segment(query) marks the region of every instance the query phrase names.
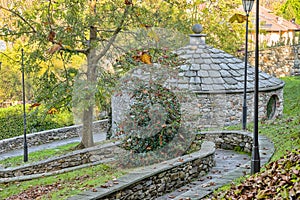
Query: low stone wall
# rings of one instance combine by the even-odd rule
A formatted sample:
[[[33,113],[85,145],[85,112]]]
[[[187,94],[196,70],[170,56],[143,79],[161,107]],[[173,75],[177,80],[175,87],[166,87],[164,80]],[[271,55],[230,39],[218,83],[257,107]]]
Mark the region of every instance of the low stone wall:
[[[116,142],[117,143],[112,143],[104,144],[90,148],[85,149],[76,151],[57,157],[33,163],[18,167],[2,169],[0,169],[0,183],[3,178],[7,179],[10,178],[26,176],[34,174],[41,174],[49,172],[59,171],[59,170],[73,167],[89,163],[97,162],[103,160],[107,159],[112,158],[116,155],[124,151],[116,145],[120,144]]]
[[[196,137],[197,140],[206,140],[215,143],[216,147],[217,148],[231,150],[238,150],[244,152],[250,153],[252,151],[253,141],[253,137],[250,133],[246,132],[236,131],[211,131],[209,132],[202,132],[197,134]]]
[[[29,147],[32,146],[49,143],[55,141],[64,139],[69,138],[78,137],[80,132],[82,128],[82,125],[76,125],[72,126],[44,131],[43,131],[30,134],[27,135],[27,142]],[[0,141],[0,153],[2,153],[14,150],[23,148],[23,136],[19,136],[17,137],[11,138],[3,140]],[[94,127],[94,132],[106,132],[108,124],[108,120],[101,120],[93,123]]]
[[[170,162],[166,162],[146,167],[140,170],[128,174],[118,179],[119,184],[106,188],[98,187],[93,190],[95,191],[88,191],[76,196],[69,198],[69,200],[79,200],[83,199],[88,200],[94,199],[103,200],[109,200],[113,199],[124,200],[122,199],[131,200],[141,199],[146,200],[154,199],[164,194],[174,190],[181,185],[184,185],[193,179],[200,170],[200,174],[197,176],[202,176],[208,166],[209,167],[213,157],[208,153],[214,148],[234,149],[238,147],[240,151],[251,152],[252,148],[253,134],[248,132],[238,131],[210,131],[208,132],[201,132],[196,135],[195,140],[210,140],[208,141],[204,141],[201,150],[192,154],[188,155],[182,157],[183,163],[175,159]],[[262,165],[263,164],[267,163],[270,159],[274,152],[274,146],[266,137],[259,136],[259,142],[261,146],[260,155]],[[188,160],[196,154],[199,158],[202,157],[202,161],[196,160]],[[241,169],[240,175],[245,173],[244,169]],[[231,178],[234,176],[228,174]],[[215,147],[211,145],[215,143]],[[192,173],[197,171],[196,174]],[[202,153],[207,153],[206,155]],[[227,177],[226,179],[231,179]]]
[[[108,188],[101,188],[103,187],[96,188],[97,192],[88,192],[69,198],[70,200],[93,199],[98,199],[107,200],[116,199],[123,200],[121,199],[132,200],[141,199],[146,200],[153,199],[182,186],[190,182],[195,178],[205,175],[215,164],[214,160],[215,146],[212,142],[203,142],[202,146],[200,151],[177,158],[161,163],[145,167],[134,171],[118,179],[118,184]]]
[[[251,152],[253,137],[252,133],[240,131],[210,131],[208,132],[200,132],[196,134],[195,140],[204,140],[199,151],[156,164],[139,168],[123,176],[118,179],[118,184],[110,184],[106,187],[98,187],[93,191],[87,191],[79,195],[70,198],[70,200],[93,199],[101,199],[105,200],[116,199],[153,199],[164,194],[169,192],[190,182],[195,178],[205,175],[215,164],[214,155],[216,148],[230,149],[234,149],[246,152]],[[24,180],[66,172],[61,169],[73,170],[72,167],[77,166],[83,166],[88,167],[88,163],[92,163],[96,164],[113,161],[116,155],[123,153],[124,150],[118,147],[118,142],[104,144],[87,149],[76,151],[62,156],[23,166],[14,168],[0,169],[0,183]],[[274,148],[266,138],[259,136],[259,143],[263,148],[260,150],[262,163],[268,162],[274,151]]]

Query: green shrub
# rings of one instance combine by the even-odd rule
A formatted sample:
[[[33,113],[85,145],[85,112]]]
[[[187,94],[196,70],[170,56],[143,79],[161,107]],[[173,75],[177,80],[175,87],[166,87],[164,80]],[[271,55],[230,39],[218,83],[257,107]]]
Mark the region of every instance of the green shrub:
[[[42,106],[37,107],[32,109],[28,106],[26,106],[26,111],[27,133],[37,132],[67,126],[73,125],[73,117],[71,112],[65,110],[61,110],[51,114],[48,113],[48,109]],[[22,135],[24,134],[23,123],[23,109],[22,105],[12,106],[14,107],[4,108],[0,108],[0,140]]]
[[[136,100],[135,104],[131,106],[129,114],[130,119],[126,120],[120,127],[134,128],[135,134],[129,134],[125,131],[119,128],[119,135],[126,134],[126,136],[123,141],[123,147],[128,150],[131,150],[137,153],[142,153],[155,150],[164,146],[170,141],[171,141],[178,132],[180,125],[181,116],[180,111],[180,105],[176,97],[172,92],[158,84],[150,85],[143,85],[135,89],[131,98],[133,98]],[[147,127],[152,120],[150,115],[157,115],[156,111],[151,111],[152,106],[157,104],[161,105],[167,114],[165,124],[161,124],[158,122],[151,127],[147,132],[148,135],[142,131],[141,133],[136,133],[137,129],[141,129]],[[152,131],[152,134],[148,133]],[[134,122],[132,125],[132,120]]]
[[[123,139],[123,143],[122,147],[136,153],[144,153],[156,150],[162,148],[172,140],[179,130],[181,118],[180,108],[180,104],[177,99],[171,91],[158,84],[152,84],[146,85],[143,84],[133,89],[131,99],[135,100],[135,104],[131,106],[126,120],[120,124],[117,124],[118,130],[116,135],[126,135]],[[118,78],[123,76],[130,70],[146,64],[158,63],[169,68],[174,68],[186,62],[185,60],[179,57],[169,49],[163,48],[150,48],[148,49],[136,49],[128,52],[120,57],[114,66]],[[154,107],[160,104],[167,114],[165,124],[151,124],[153,121],[150,115],[155,113],[159,115],[156,111],[151,111]],[[144,131],[147,127],[150,131]]]

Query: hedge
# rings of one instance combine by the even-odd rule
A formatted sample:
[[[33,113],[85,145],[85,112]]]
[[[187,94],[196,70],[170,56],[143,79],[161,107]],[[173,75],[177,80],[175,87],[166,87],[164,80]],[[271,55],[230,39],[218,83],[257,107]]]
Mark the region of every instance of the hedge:
[[[73,125],[73,117],[71,112],[67,111],[55,111],[50,114],[48,110],[42,106],[32,108],[28,105],[26,105],[26,115],[27,129],[26,133],[38,132],[40,131],[52,129]],[[0,108],[0,140],[22,135],[24,134],[23,117],[23,109],[22,105],[19,105],[6,108]]]

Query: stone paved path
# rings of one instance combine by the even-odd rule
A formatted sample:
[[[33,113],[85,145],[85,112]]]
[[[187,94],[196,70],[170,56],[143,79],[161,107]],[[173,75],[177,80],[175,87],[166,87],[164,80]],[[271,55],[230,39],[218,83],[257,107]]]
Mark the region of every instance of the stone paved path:
[[[230,183],[234,179],[244,175],[250,173],[250,157],[246,154],[240,154],[234,151],[228,150],[217,149],[216,151],[215,158],[216,164],[208,174],[198,179],[193,182],[182,187],[174,191],[156,199],[157,200],[179,200],[200,199],[211,193],[215,189],[225,184]]]
[[[197,200],[202,199],[206,196],[210,194],[215,190],[225,184],[231,183],[233,180],[251,173],[251,162],[250,157],[245,154],[240,154],[234,151],[219,149],[217,149],[215,157],[216,163],[215,167],[205,176],[200,178],[197,180],[174,191],[156,199],[157,200]],[[259,150],[260,158],[260,162],[261,166],[265,165],[270,159],[275,151],[273,143],[263,136],[259,135],[259,142],[260,146]]]
[[[39,151],[45,149],[49,149],[56,148],[56,147],[72,143],[76,142],[80,142],[80,137],[74,137],[76,138],[72,138],[63,140],[55,141],[50,143],[34,146],[28,147],[28,151],[29,153]],[[23,149],[18,149],[16,150],[3,153],[0,153],[0,160],[7,159],[5,158],[13,157],[21,155],[23,155]],[[96,133],[98,134],[94,134],[94,140],[95,142],[99,142],[105,140],[106,138],[106,133]]]

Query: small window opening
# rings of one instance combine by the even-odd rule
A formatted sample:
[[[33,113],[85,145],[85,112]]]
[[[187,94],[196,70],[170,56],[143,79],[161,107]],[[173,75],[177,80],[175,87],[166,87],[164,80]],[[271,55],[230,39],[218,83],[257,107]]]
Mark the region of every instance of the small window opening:
[[[269,100],[267,106],[267,119],[273,119],[275,116],[277,105],[278,100],[278,96],[276,95],[272,95]]]

